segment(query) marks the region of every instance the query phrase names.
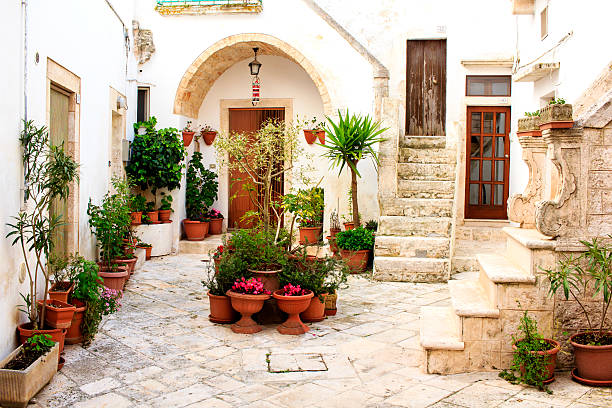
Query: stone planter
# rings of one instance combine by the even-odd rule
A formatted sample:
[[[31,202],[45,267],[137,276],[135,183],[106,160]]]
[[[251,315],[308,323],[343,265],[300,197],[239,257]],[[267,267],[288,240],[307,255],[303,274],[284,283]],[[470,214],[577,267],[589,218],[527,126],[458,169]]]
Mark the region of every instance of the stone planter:
[[[67,303],[68,301],[68,297],[72,291],[75,285],[68,282],[56,282],[49,288],[49,298],[53,300],[58,300]],[[68,283],[68,289],[64,290],[59,288],[59,286],[67,286]]]
[[[540,130],[569,128],[573,127],[572,104],[555,104],[553,105],[548,105],[540,110],[540,120],[539,124]]]
[[[582,344],[577,342],[579,337],[587,333],[579,333],[570,337],[570,341],[574,349],[575,363],[576,367],[572,372],[572,377],[577,381],[587,385],[596,386],[612,386],[612,345],[595,346]],[[608,336],[612,336],[612,332],[608,332]]]
[[[367,263],[369,258],[370,250],[365,250],[353,251],[341,249],[340,252],[342,258],[346,263],[349,268],[351,273],[355,274],[364,272],[367,268]]]
[[[265,294],[259,295],[243,294],[230,291],[226,293],[231,299],[232,308],[241,314],[242,316],[240,320],[231,326],[231,330],[236,333],[245,334],[251,334],[256,333],[262,330],[262,327],[253,320],[251,316],[261,310],[265,301],[270,298],[270,295]]]
[[[281,294],[282,289],[273,293],[273,296],[277,301],[278,306],[281,310],[289,315],[286,321],[276,328],[279,333],[287,335],[297,335],[306,333],[310,329],[300,319],[300,313],[304,312],[309,307],[313,293],[311,292],[306,295],[298,296],[285,296]]]
[[[540,116],[532,116],[530,117],[523,117],[518,120],[518,127],[517,134],[519,137],[526,136],[536,137],[541,136],[541,132],[539,124],[540,124]]]
[[[36,394],[52,379],[58,368],[59,354],[60,345],[57,342],[52,349],[46,354],[40,357],[25,370],[8,370],[2,368],[20,352],[23,346],[20,346],[0,362],[0,406],[7,407],[27,407],[30,400]]]

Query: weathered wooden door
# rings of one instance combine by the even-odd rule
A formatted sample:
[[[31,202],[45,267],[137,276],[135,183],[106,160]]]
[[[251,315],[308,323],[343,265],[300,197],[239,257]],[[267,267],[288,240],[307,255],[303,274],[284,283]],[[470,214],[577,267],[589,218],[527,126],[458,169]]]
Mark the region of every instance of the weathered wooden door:
[[[406,103],[406,135],[437,136],[445,135],[446,97],[446,40],[408,40],[407,45]]]
[[[257,211],[257,207],[256,202],[262,200],[262,192],[253,186],[248,175],[240,170],[236,169],[231,171],[230,175],[229,198],[229,207],[228,224],[229,228],[250,228],[254,225],[251,221],[242,219],[248,211]],[[253,134],[261,127],[262,123],[269,119],[273,119],[284,120],[285,116],[284,108],[238,108],[229,110],[229,133],[240,132]],[[272,186],[273,192],[273,199],[281,196],[284,192],[284,178],[281,176],[275,179]]]
[[[466,182],[465,217],[475,219],[507,219],[507,204],[509,184],[509,172],[510,154],[509,150],[510,112],[510,107],[468,107],[467,115]]]

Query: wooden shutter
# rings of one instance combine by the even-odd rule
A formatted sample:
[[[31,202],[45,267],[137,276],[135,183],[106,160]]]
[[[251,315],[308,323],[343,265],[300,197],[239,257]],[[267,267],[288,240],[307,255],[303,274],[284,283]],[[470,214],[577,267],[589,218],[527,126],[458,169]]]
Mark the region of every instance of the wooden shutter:
[[[406,135],[438,136],[445,135],[446,95],[446,40],[407,40],[406,110]]]

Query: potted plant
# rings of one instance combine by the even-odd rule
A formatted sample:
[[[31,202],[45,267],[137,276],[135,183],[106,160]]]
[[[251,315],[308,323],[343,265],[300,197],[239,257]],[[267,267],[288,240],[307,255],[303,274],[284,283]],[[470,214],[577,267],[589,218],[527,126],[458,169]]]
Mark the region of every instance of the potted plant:
[[[612,298],[612,247],[603,244],[596,237],[591,241],[580,241],[587,249],[578,257],[570,257],[559,261],[555,269],[544,269],[550,282],[549,292],[551,296],[562,291],[562,296],[567,300],[573,299],[582,311],[588,326],[588,330],[576,333],[569,338],[574,350],[574,355],[576,368],[572,372],[572,377],[577,381],[587,385],[612,386],[612,331],[605,327],[607,315]],[[589,302],[588,297],[591,292],[594,300]],[[597,308],[595,302],[600,302],[601,306]]]
[[[183,143],[185,147],[188,147],[191,143],[193,139],[195,133],[191,127],[192,122],[191,121],[187,121],[186,126],[183,128],[182,133]]]
[[[308,189],[299,189],[296,194],[286,194],[283,198],[283,203],[287,210],[293,213],[299,225],[299,243],[302,245],[318,243],[322,230],[324,207],[323,189],[319,187],[315,187]]]
[[[353,115],[349,117],[348,110],[344,118],[339,110],[339,119],[337,123],[328,117],[329,126],[325,128],[329,143],[323,145],[327,150],[324,156],[330,160],[333,167],[339,167],[339,174],[346,167],[350,169],[351,175],[352,225],[357,228],[360,224],[358,202],[357,177],[361,177],[357,167],[358,161],[370,157],[376,169],[379,162],[377,153],[374,149],[374,145],[385,140],[379,136],[388,129],[381,127],[381,122],[373,122],[369,116],[364,117]]]
[[[359,226],[358,228],[341,232],[336,235],[337,244],[340,250],[342,259],[346,262],[352,274],[353,273],[360,273],[366,270],[370,253],[374,246],[374,237],[371,231]]]
[[[146,203],[145,209],[145,213],[147,221],[147,223],[152,224],[158,224],[160,223],[159,218],[159,210],[156,210],[155,207],[156,205],[154,201],[151,201]]]
[[[218,257],[218,268],[213,274],[210,268],[207,277],[202,283],[208,290],[208,294],[210,305],[210,311],[209,320],[214,323],[232,323],[236,321],[237,316],[236,312],[232,308],[230,299],[227,295],[227,292],[232,289],[236,280],[241,279],[246,265],[237,257],[225,254],[227,255]]]
[[[49,298],[52,300],[58,300],[64,302],[68,302],[68,298],[74,287],[73,283],[70,280],[69,272],[67,269],[68,262],[65,258],[58,256],[52,255],[49,260],[49,269],[53,278],[53,283],[49,289]]]
[[[320,122],[316,117],[313,117],[311,121],[305,123],[305,126],[309,128],[303,130],[305,138],[308,144],[313,144],[318,138],[321,144],[325,144],[325,137],[324,122]]]
[[[72,323],[66,334],[65,342],[69,344],[74,344],[83,342],[84,338],[88,340],[85,344],[91,339],[97,330],[96,324],[92,334],[92,314],[96,309],[96,303],[99,302],[102,285],[98,276],[98,267],[95,262],[85,260],[82,256],[73,256],[67,267],[71,282],[75,288],[70,297],[69,303],[75,306],[76,310],[73,316]],[[85,338],[83,333],[86,333]]]
[[[540,110],[540,120],[539,124],[540,130],[551,129],[569,128],[573,127],[573,119],[572,104],[566,104],[564,98],[553,98],[549,103],[549,104]]]
[[[378,221],[374,220],[370,220],[366,222],[364,227],[368,230],[369,230],[375,235],[376,231],[377,233],[378,225]]]
[[[297,335],[306,333],[309,329],[300,319],[300,313],[307,309],[313,296],[313,292],[302,288],[298,285],[293,285],[289,283],[273,293],[273,296],[277,301],[278,306],[281,310],[289,315],[286,321],[277,327],[279,333],[287,335]]]
[[[325,299],[325,316],[333,316],[337,314],[337,309],[338,289],[347,287],[348,268],[345,263],[341,268],[336,268],[330,271],[327,276],[325,281],[323,290],[328,293]]]
[[[45,300],[47,311],[46,311],[44,323],[48,326],[54,328],[65,329],[70,327],[74,313],[77,310],[74,306],[62,301],[49,299]],[[43,300],[38,300],[37,305],[42,309]]]
[[[36,394],[51,380],[58,369],[59,353],[59,344],[53,341],[49,335],[39,334],[31,337],[24,343],[0,362],[0,405],[7,407],[27,407],[30,400]]]
[[[224,245],[219,245],[211,256],[212,261],[213,260],[215,272],[217,274],[220,272],[219,267],[223,255],[224,249]]]
[[[200,133],[206,145],[212,145],[217,135],[217,131],[213,128],[207,124],[204,124],[201,129]]]
[[[161,204],[159,208],[158,213],[159,220],[163,223],[171,223],[170,216],[173,211],[172,206],[173,197],[170,194],[166,195],[166,194],[162,192]]]
[[[25,187],[24,196],[28,204],[14,219],[13,223],[7,224],[10,230],[7,236],[12,239],[12,245],[20,245],[29,283],[29,293],[21,296],[26,304],[20,310],[28,315],[29,322],[18,326],[21,343],[36,334],[50,334],[53,340],[59,342],[62,350],[65,329],[59,328],[46,329],[44,325],[46,319],[47,303],[43,302],[39,309],[38,304],[38,296],[42,293],[42,300],[47,299],[51,272],[47,261],[54,252],[54,237],[62,223],[62,215],[52,212],[51,203],[56,200],[66,200],[70,192],[70,184],[78,180],[78,163],[65,153],[62,145],[56,146],[51,145],[47,127],[36,127],[32,121],[23,121],[24,127],[20,137]]]
[[[130,207],[132,211],[130,214],[132,222],[132,225],[140,225],[142,222],[142,217],[143,213],[146,209],[146,198],[139,194],[131,197]]]
[[[146,249],[145,250],[145,259],[150,261],[152,249],[152,245],[148,243],[142,242],[138,242],[137,247],[138,248]]]
[[[209,226],[208,209],[214,202],[217,198],[218,184],[216,174],[205,168],[201,161],[203,155],[199,152],[194,152],[189,164],[186,179],[186,211],[187,219],[183,220],[183,226],[188,240],[202,240],[207,236]]]
[[[542,135],[540,128],[540,124],[541,120],[540,116],[540,112],[541,111],[537,110],[533,112],[525,112],[525,117],[518,119],[518,126],[517,135],[520,137],[525,136],[538,137]]]
[[[242,315],[241,319],[230,327],[234,333],[251,334],[261,331],[262,327],[252,320],[251,315],[258,312],[262,309],[265,300],[270,299],[270,292],[264,288],[263,282],[258,278],[252,278],[247,280],[243,277],[235,281],[230,290],[226,293],[231,299],[231,304],[234,309]]]
[[[223,221],[224,217],[221,212],[213,208],[209,211],[208,215],[209,223],[209,235],[217,235],[222,233],[222,229]]]

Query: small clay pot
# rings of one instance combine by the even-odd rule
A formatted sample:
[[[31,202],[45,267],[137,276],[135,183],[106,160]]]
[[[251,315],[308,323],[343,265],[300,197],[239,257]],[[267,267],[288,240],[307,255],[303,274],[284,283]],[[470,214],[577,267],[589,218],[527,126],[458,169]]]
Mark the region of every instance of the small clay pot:
[[[164,222],[169,221],[171,216],[172,210],[158,210],[158,217],[159,221]]]
[[[63,285],[61,286],[66,286],[66,283],[70,282],[56,282],[49,288],[49,298],[53,300],[58,300],[67,303],[69,294],[74,290],[74,284],[69,284],[69,288],[66,290],[58,290],[58,286]]]
[[[222,230],[223,218],[217,218],[213,219],[210,219],[209,224],[209,229],[208,234],[211,235],[217,235],[222,233]]]
[[[130,213],[131,221],[132,225],[140,225],[142,222],[142,212],[132,212]]]
[[[301,245],[309,244],[313,244],[318,242],[322,229],[321,227],[299,227],[299,241]]]
[[[317,134],[314,132],[316,131],[304,129],[304,133],[305,139],[308,144],[312,144],[316,141],[317,137]]]
[[[191,143],[194,137],[195,132],[191,131],[182,131],[182,136],[185,148],[186,147],[188,147]]]
[[[83,337],[81,329],[81,326],[86,308],[86,304],[78,300],[74,299],[70,303],[75,306],[76,310],[73,316],[71,326],[67,330],[65,338],[65,343],[70,344],[77,344],[83,342]]]
[[[577,342],[580,336],[587,333],[577,333],[569,338],[574,349],[574,353],[576,369],[572,374],[573,378],[578,381],[588,385],[607,386],[612,386],[612,345],[605,345],[601,346],[581,344]],[[612,332],[607,332],[608,336],[612,336]]]
[[[310,304],[306,310],[300,314],[301,320],[304,322],[319,322],[325,319],[325,299],[328,293],[325,293],[320,296],[323,298],[323,302],[321,301],[319,296],[313,296],[311,299]]]
[[[124,287],[126,281],[129,274],[127,267],[123,266],[119,266],[113,270],[109,268],[105,265],[101,265],[98,274],[103,280],[103,284],[106,288],[122,291]]]
[[[313,293],[310,291],[307,295],[297,296],[285,296],[281,294],[282,290],[279,290],[273,293],[273,296],[277,301],[278,306],[281,310],[289,315],[286,321],[276,328],[279,332],[279,333],[287,335],[297,335],[306,333],[310,329],[300,319],[300,313],[304,312],[309,307]]]
[[[210,305],[210,311],[209,320],[214,323],[218,323],[223,324],[232,323],[236,321],[237,315],[236,311],[232,308],[231,303],[231,299],[227,296],[222,296],[214,295],[208,292],[209,301]]]
[[[252,314],[259,312],[262,308],[265,300],[269,299],[271,295],[263,294],[259,295],[243,294],[237,293],[230,290],[226,293],[231,299],[231,307],[242,315],[240,320],[231,326],[232,331],[236,333],[247,334],[251,334],[256,333],[262,330],[262,327],[255,322],[252,318]]]
[[[543,380],[543,384],[549,384],[555,380],[554,375],[556,364],[557,354],[560,350],[560,344],[556,341],[552,339],[544,339],[547,343],[554,347],[550,349],[545,351],[530,351],[531,354],[545,355],[549,356],[548,360],[547,369],[548,373],[547,378]],[[516,350],[516,346],[514,343],[512,346],[514,350]],[[524,369],[521,365],[521,371],[524,375]]]
[[[352,222],[347,222],[343,224],[345,228],[345,230],[350,230],[354,229],[354,223]]]
[[[70,327],[76,308],[68,303],[56,300],[49,300],[46,301],[45,316],[45,324],[49,326],[49,327],[63,329]],[[42,309],[43,301],[39,300],[37,303],[39,311]]]
[[[155,224],[159,223],[158,216],[158,211],[150,211],[152,212],[147,212],[146,214],[149,220],[149,223],[154,224]]]
[[[330,228],[330,236],[333,238],[335,238],[336,234],[342,230],[338,228]]]
[[[365,250],[353,251],[341,249],[340,252],[342,258],[346,263],[351,273],[355,274],[364,272],[367,268],[367,263],[369,258],[370,250]]]

